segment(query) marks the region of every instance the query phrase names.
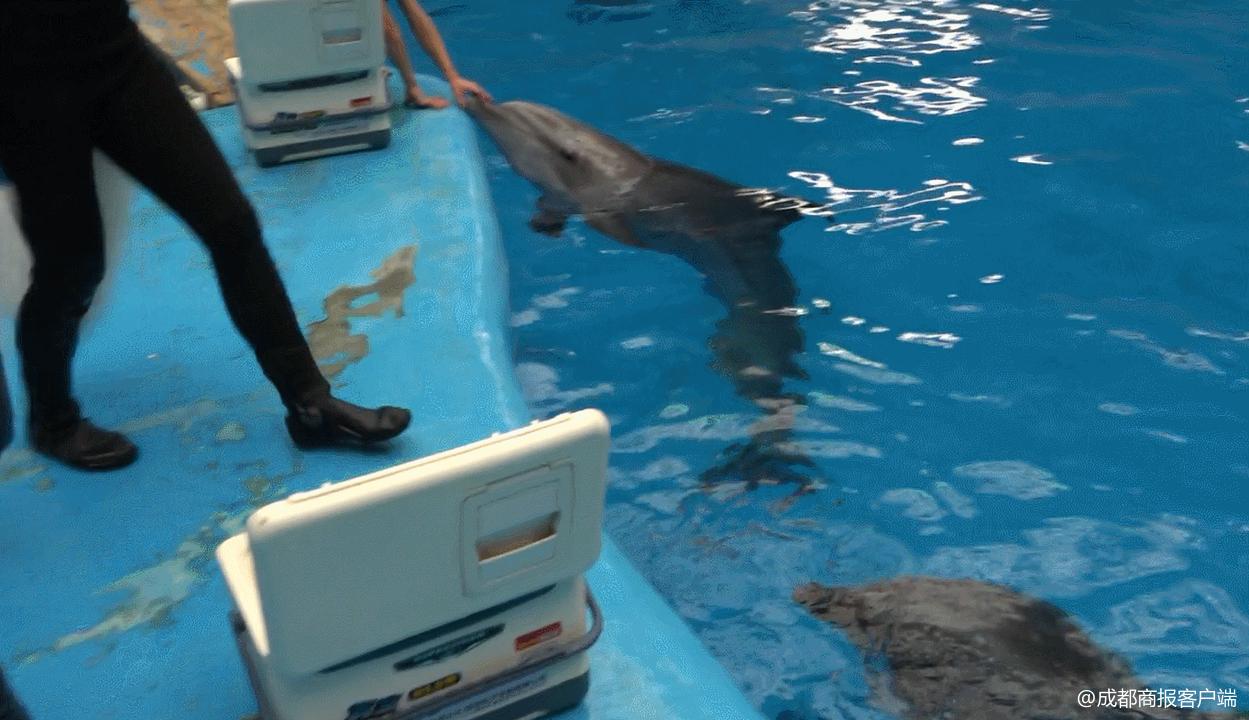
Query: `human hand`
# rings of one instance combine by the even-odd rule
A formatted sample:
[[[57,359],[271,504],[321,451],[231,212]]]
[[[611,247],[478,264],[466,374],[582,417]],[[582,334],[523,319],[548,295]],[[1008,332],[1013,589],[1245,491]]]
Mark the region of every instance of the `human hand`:
[[[475,95],[483,101],[488,103],[493,101],[491,95],[482,87],[477,83],[471,80],[458,76],[448,81],[451,87],[458,104],[462,107],[467,103],[469,93]]]

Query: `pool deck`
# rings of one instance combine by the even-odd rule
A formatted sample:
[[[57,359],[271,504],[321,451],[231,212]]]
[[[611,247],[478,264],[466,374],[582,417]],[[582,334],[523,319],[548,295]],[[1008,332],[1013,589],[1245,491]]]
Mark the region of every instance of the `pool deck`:
[[[130,0],[132,14],[147,38],[161,51],[185,82],[204,95],[208,107],[218,107],[233,104],[234,96],[223,61],[235,55],[233,33],[229,20],[226,0]]]
[[[227,318],[205,253],[179,221],[142,192],[131,208],[131,228],[117,277],[79,353],[76,374],[80,399],[93,420],[128,431],[143,453],[135,467],[108,475],[83,474],[52,465],[29,453],[22,432],[0,462],[0,614],[0,661],[37,720],[166,718],[232,720],[253,714],[256,706],[226,624],[230,601],[212,552],[257,507],[292,492],[363,474],[525,424],[530,418],[513,374],[507,326],[507,269],[474,127],[462,112],[397,112],[390,148],[261,170],[242,146],[235,110],[226,107],[202,115],[258,210],[272,250],[319,358],[344,397],[363,404],[394,403],[414,409],[414,427],[384,452],[298,451],[284,434],[281,405]],[[732,720],[759,717],[686,627],[609,541],[589,578],[606,614],[606,632],[591,654],[592,687],[585,705],[563,717],[632,720]],[[11,321],[2,319],[0,341],[11,382],[17,379]],[[445,94],[445,85],[425,77],[423,83]],[[19,416],[26,401],[14,382]]]

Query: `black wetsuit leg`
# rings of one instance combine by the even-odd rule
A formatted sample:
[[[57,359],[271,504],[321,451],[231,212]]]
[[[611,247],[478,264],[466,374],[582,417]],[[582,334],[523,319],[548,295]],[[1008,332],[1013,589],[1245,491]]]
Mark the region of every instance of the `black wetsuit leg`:
[[[12,443],[13,434],[12,407],[3,364],[4,359],[0,358],[0,454]]]
[[[82,9],[84,4],[55,0],[39,7],[20,2],[0,2],[0,165],[18,189],[18,219],[33,256],[30,284],[17,316],[17,342],[29,401],[32,444],[41,451],[80,467],[99,469],[119,467],[133,461],[137,450],[121,435],[102,430],[82,419],[72,394],[71,365],[77,344],[79,327],[104,272],[103,233],[93,175],[89,105],[108,87],[101,85],[93,96],[91,82],[102,60],[116,56],[115,30],[102,23],[83,23],[98,13]],[[74,43],[54,62],[43,45],[59,32],[74,33],[94,42]]]
[[[92,149],[83,128],[57,121],[46,129],[26,128],[0,137],[0,161],[19,191],[19,223],[33,256],[30,284],[17,316],[17,341],[33,419],[39,422],[78,416],[71,389],[71,361],[76,348],[79,326],[103,275],[104,263],[103,233],[92,169]],[[58,137],[37,140],[33,135],[47,132]]]
[[[16,698],[4,677],[2,671],[0,671],[0,720],[30,720],[29,716]]]
[[[130,18],[125,0],[3,0],[0,4],[0,162],[18,189],[21,225],[33,255],[32,283],[19,314],[19,346],[31,401],[32,428],[54,430],[33,433],[39,450],[84,467],[116,467],[133,459],[133,453],[98,454],[100,441],[124,450],[125,439],[82,421],[71,391],[70,370],[80,324],[103,273],[103,235],[92,172],[92,149],[101,149],[182,218],[208,247],[230,317],[255,351],[260,364],[289,409],[288,426],[297,441],[307,444],[387,440],[406,428],[411,414],[398,408],[363,409],[333,398],[303,337],[281,279],[263,242],[256,217],[214,142],[184,98],[174,78]]]
[[[178,215],[203,242],[211,257],[226,306],[234,324],[255,351],[263,369],[289,407],[313,397],[327,395],[330,388],[313,359],[276,266],[263,241],[261,228],[253,209],[216,144],[155,52],[144,42],[109,96],[101,100],[95,114],[94,140],[100,149]]]

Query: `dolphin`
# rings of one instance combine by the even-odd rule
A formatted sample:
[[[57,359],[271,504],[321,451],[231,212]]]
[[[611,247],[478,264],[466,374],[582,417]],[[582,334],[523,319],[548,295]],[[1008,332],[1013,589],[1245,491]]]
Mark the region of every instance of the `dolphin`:
[[[795,310],[798,288],[780,254],[782,229],[807,214],[832,218],[826,207],[759,189],[748,189],[705,172],[649,156],[550,107],[525,101],[487,103],[472,99],[465,108],[500,149],[512,168],[542,191],[529,226],[539,232],[558,237],[571,215],[580,215],[592,228],[626,245],[671,254],[685,261],[704,276],[706,290],[724,306],[728,315],[718,322],[709,344],[715,358],[712,366],[731,380],[737,394],[763,410],[766,416],[751,428],[748,442],[730,447],[715,466],[702,474],[704,484],[741,479],[751,488],[761,483],[797,482],[801,491],[812,486],[809,478],[794,469],[796,465],[815,466],[793,441],[794,419],[806,406],[803,395],[784,392],[785,378],[806,379],[807,375],[794,358],[805,346]]]
[[[649,16],[653,9],[653,4],[639,0],[573,0],[573,6],[566,14],[580,25],[603,18],[609,22],[617,22],[621,21],[639,19]]]
[[[869,659],[884,658],[889,672],[868,671],[875,703],[907,720],[944,720],[948,718],[994,720],[1230,720],[1233,715],[1159,707],[1112,707],[1094,699],[1091,707],[1082,707],[1081,693],[1153,690],[1136,678],[1126,660],[1096,645],[1062,609],[1002,586],[975,580],[913,576],[899,577],[859,587],[828,587],[813,583],[796,588],[793,598],[816,617],[839,626]],[[1200,707],[1211,708],[1209,700]]]

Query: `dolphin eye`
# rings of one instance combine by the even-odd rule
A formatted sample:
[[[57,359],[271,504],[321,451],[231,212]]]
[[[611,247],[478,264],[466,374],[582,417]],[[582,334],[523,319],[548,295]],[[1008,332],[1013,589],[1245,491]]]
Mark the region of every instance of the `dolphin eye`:
[[[575,163],[578,159],[576,153],[570,150],[562,147],[559,151],[560,156],[567,161]]]

